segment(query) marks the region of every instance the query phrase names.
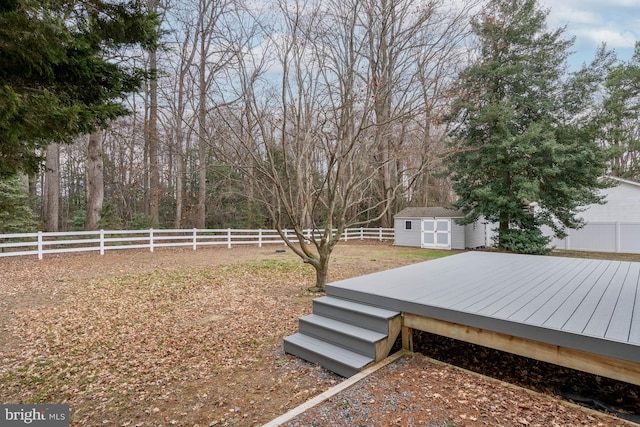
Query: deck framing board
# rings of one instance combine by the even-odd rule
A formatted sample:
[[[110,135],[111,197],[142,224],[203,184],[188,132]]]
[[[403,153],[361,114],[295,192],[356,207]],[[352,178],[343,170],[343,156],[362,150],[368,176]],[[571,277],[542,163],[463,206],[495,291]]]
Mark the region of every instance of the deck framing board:
[[[487,347],[530,358],[630,383],[640,385],[640,364],[560,346],[522,338],[496,332],[412,314],[406,313],[403,316],[403,330],[405,335],[409,333],[406,328],[419,330]],[[406,338],[407,343],[413,343]],[[404,350],[412,351],[410,347]]]

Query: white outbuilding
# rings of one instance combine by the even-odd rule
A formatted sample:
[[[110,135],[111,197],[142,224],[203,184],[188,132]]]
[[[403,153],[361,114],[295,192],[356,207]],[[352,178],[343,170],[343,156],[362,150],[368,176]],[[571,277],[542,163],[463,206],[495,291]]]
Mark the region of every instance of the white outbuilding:
[[[486,245],[486,225],[480,222],[467,225],[458,225],[455,220],[465,217],[460,211],[437,207],[408,207],[397,213],[394,217],[395,245],[402,246],[449,250],[482,247]]]
[[[564,239],[552,239],[550,246],[559,249],[563,249],[606,252],[640,253],[640,183],[615,177],[606,177],[614,181],[615,186],[600,190],[599,194],[604,197],[605,204],[595,204],[587,206],[578,216],[583,218],[586,226],[577,230],[567,230],[568,237]],[[552,234],[547,230],[548,235]]]

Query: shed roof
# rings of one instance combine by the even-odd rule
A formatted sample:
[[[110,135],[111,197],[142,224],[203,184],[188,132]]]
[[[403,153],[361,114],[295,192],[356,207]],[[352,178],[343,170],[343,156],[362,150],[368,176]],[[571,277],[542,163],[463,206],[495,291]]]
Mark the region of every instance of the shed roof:
[[[459,218],[464,217],[464,214],[460,211],[445,208],[441,207],[409,207],[404,209],[397,213],[394,217],[399,218]]]

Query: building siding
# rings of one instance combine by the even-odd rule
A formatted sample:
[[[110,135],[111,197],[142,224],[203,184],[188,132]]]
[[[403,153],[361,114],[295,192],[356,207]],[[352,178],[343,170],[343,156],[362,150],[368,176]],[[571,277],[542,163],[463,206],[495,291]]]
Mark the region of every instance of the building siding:
[[[579,216],[583,218],[586,222],[613,222],[618,221],[625,222],[638,222],[640,219],[640,184],[622,181],[617,186],[605,189],[600,191],[600,195],[604,195],[607,203],[603,205],[591,205],[583,212]]]
[[[456,224],[455,220],[451,219],[451,249],[465,249],[466,245],[465,240],[465,226],[463,226]]]
[[[486,226],[481,219],[471,224],[467,224],[465,227],[465,248],[477,248],[486,246]]]
[[[413,218],[394,218],[395,240],[395,245],[400,246],[421,247],[421,219]],[[410,221],[412,225],[411,230],[405,230],[405,221]]]

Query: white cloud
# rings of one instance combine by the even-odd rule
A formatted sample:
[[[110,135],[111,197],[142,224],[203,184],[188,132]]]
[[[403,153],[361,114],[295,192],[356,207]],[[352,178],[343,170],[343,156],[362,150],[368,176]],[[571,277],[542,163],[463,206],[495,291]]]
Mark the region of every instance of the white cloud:
[[[565,0],[561,1],[547,0],[541,0],[540,4],[550,10],[548,21],[550,28],[566,26],[568,36],[576,35],[576,47],[582,47],[594,48],[605,42],[609,48],[626,48],[633,47],[635,41],[640,41],[640,0]]]
[[[575,43],[572,49],[575,53],[571,56],[570,61],[572,67],[577,68],[584,62],[589,62],[594,57],[596,50],[602,43],[606,43],[607,48],[615,50],[621,60],[628,60],[633,53],[633,48],[636,41],[640,41],[640,0],[539,0],[540,6],[550,11],[547,19],[548,29],[555,29],[561,27],[566,27],[565,37],[575,37]]]
[[[580,29],[575,32],[577,38],[588,41],[588,45],[592,46],[595,45],[599,45],[604,42],[610,48],[632,48],[638,39],[637,35],[629,31],[622,31],[615,29],[602,27],[595,29]]]

